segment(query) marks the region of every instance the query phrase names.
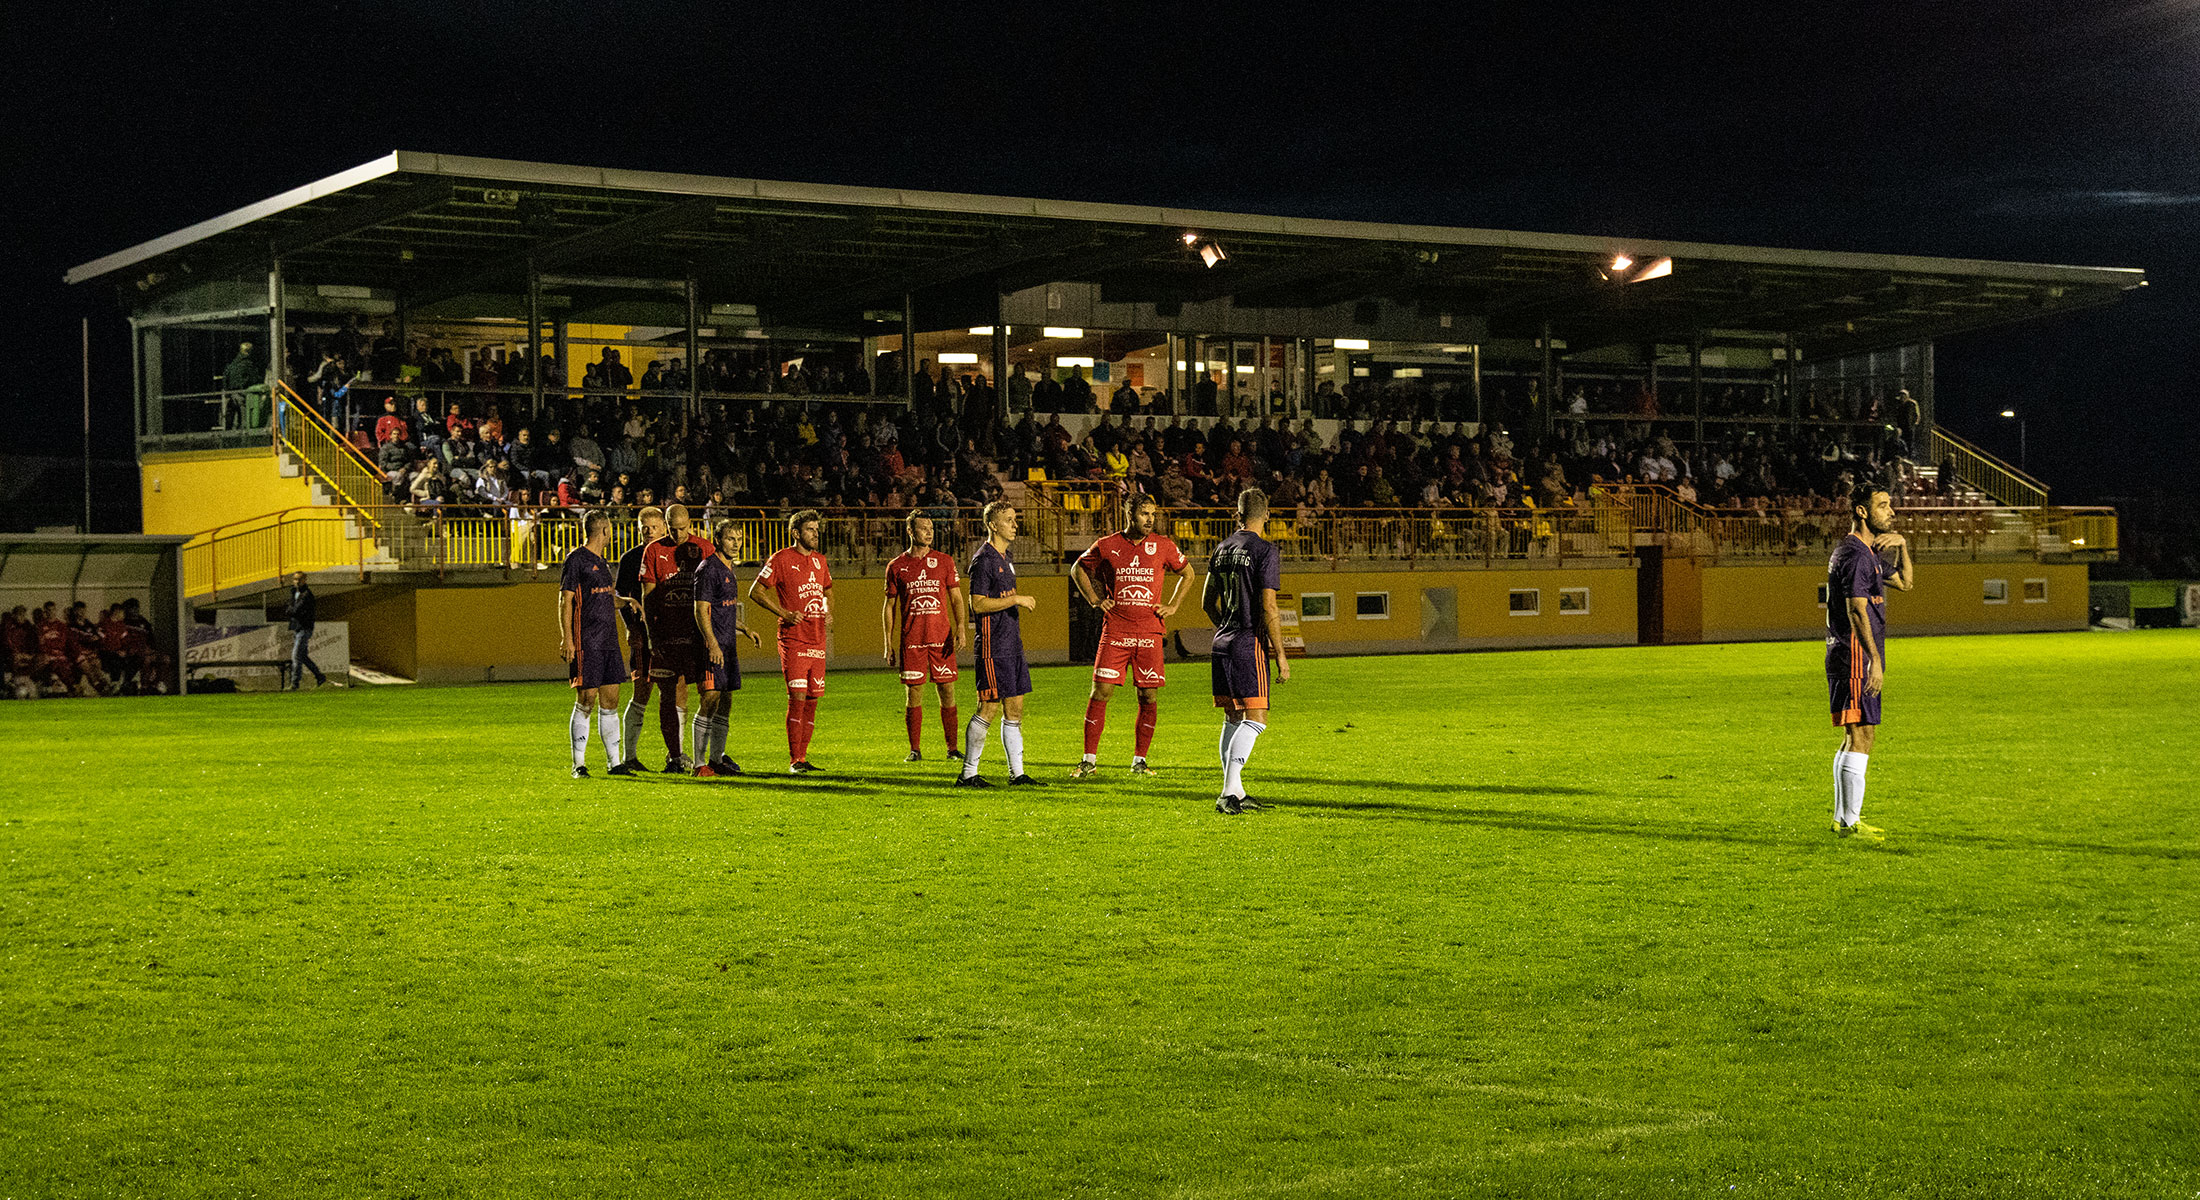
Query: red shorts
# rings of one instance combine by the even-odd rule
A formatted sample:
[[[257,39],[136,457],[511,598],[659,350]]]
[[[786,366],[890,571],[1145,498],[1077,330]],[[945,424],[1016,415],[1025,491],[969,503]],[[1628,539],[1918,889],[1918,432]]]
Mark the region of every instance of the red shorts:
[[[1163,639],[1161,634],[1103,635],[1098,647],[1093,674],[1094,681],[1107,684],[1131,684],[1143,690],[1165,686]]]
[[[949,641],[944,643],[903,645],[899,653],[899,668],[901,681],[906,685],[915,686],[929,679],[936,683],[954,683],[959,676],[954,645]]]
[[[826,668],[826,650],[821,646],[799,645],[782,640],[778,646],[783,676],[790,694],[814,697],[821,696],[824,689]]]

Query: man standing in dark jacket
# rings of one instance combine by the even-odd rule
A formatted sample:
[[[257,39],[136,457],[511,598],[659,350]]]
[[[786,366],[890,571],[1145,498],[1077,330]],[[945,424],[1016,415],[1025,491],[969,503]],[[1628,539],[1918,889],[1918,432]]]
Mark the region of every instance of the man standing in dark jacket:
[[[293,634],[293,653],[289,671],[289,690],[297,690],[307,669],[315,675],[317,687],[327,683],[327,678],[310,656],[310,641],[316,625],[315,598],[302,571],[293,574],[293,587],[288,608],[288,628]]]

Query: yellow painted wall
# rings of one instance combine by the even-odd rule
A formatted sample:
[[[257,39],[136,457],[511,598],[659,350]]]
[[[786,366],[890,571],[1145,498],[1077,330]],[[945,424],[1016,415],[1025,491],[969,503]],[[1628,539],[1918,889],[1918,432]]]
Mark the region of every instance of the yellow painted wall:
[[[2088,620],[2088,569],[2081,564],[1923,562],[1916,566],[1916,587],[1907,594],[1889,589],[1887,607],[1890,636],[1968,632],[2010,632],[2085,628]],[[1706,641],[1761,640],[1819,637],[1825,628],[1824,608],[1817,603],[1817,588],[1826,581],[1825,567],[1814,564],[1793,566],[1712,566],[1703,571],[1703,636]],[[1984,584],[1987,579],[2007,580],[2009,600],[2004,604],[1984,604]],[[2047,579],[2048,595],[2045,603],[2025,603],[2022,584],[2025,579]]]
[[[1350,653],[1533,645],[1634,643],[1636,636],[1635,572],[1627,569],[1579,569],[1284,573],[1283,590],[1297,596],[1324,593],[1333,595],[1334,620],[1301,621],[1299,631],[1311,653]],[[1458,620],[1449,637],[1423,638],[1422,591],[1448,587],[1455,590]],[[1378,619],[1360,619],[1356,612],[1359,593],[1389,592],[1389,616]],[[1509,595],[1513,589],[1538,589],[1541,612],[1533,616],[1513,616],[1509,609]],[[1589,592],[1589,611],[1561,613],[1558,606],[1561,588],[1586,588]],[[1176,626],[1206,628],[1208,623],[1193,599],[1180,611]]]
[[[141,458],[141,487],[143,527],[145,534],[196,534],[223,524],[314,503],[313,493],[303,477],[282,477],[272,448],[148,453]]]

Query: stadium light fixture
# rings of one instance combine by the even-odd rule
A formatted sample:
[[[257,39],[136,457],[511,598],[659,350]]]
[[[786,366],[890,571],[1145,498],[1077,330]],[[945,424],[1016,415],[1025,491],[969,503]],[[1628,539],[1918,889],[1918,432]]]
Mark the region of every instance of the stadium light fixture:
[[[2005,419],[2012,419],[2017,422],[2019,434],[2019,470],[2028,470],[2028,454],[2026,421],[2014,409],[2003,409],[1999,415]]]
[[[1188,246],[1196,245],[1200,239],[1200,235],[1195,231],[1186,231],[1181,235],[1181,239],[1184,244]]]
[[[1042,332],[1044,337],[1073,339],[1082,337],[1084,332],[1080,327],[1043,327]]]
[[[1229,257],[1219,243],[1209,240],[1200,245],[1198,253],[1205,265],[1211,269]]]
[[[968,328],[968,334],[976,336],[991,336],[995,331],[994,326],[978,326]]]
[[[1625,273],[1633,264],[1633,259],[1625,254],[1617,254],[1613,259],[1608,270],[1613,274]]]
[[[1674,262],[1670,257],[1657,259],[1633,275],[1627,282],[1640,282],[1672,275],[1674,268]]]
[[[2005,409],[2001,411],[1999,415],[2003,418],[2014,419],[2017,415],[2014,410]]]

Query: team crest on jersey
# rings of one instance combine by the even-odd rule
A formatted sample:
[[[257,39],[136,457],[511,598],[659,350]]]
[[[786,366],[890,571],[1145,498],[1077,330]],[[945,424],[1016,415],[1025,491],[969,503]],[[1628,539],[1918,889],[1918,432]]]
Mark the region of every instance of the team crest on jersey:
[[[1151,541],[1144,543],[1143,549],[1146,554],[1150,555],[1158,553],[1157,543]]]

